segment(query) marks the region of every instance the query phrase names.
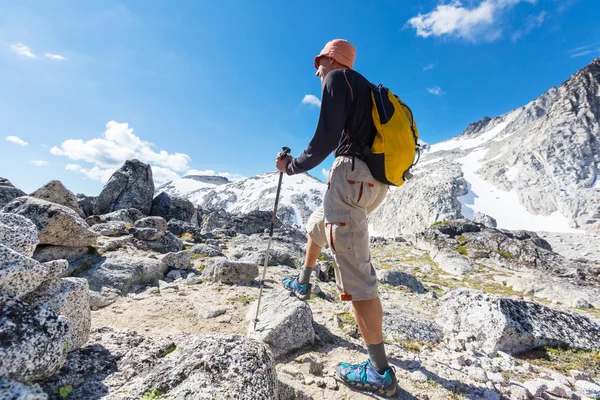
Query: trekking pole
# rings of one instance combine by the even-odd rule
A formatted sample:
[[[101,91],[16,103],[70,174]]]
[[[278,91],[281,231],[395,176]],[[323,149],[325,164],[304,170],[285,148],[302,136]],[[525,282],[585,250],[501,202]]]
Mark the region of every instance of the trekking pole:
[[[258,317],[263,289],[268,263],[271,244],[276,216],[278,203],[282,181],[283,176],[283,172],[280,172],[278,185],[276,193],[274,209],[271,222],[269,237],[266,253],[265,260],[261,282],[260,289],[257,306],[255,319],[254,320],[254,326],[253,330],[257,329],[255,328],[258,321]],[[288,156],[291,151],[291,149],[287,147],[283,147],[281,157],[280,155],[280,160],[282,160]]]

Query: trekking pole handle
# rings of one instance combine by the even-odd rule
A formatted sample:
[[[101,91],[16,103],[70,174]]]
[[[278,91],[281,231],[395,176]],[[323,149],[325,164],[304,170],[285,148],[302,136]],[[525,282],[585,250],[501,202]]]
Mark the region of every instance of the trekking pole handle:
[[[282,147],[282,152],[280,158],[280,160],[282,160],[284,159],[290,154],[291,150],[289,147],[284,147],[286,146]]]

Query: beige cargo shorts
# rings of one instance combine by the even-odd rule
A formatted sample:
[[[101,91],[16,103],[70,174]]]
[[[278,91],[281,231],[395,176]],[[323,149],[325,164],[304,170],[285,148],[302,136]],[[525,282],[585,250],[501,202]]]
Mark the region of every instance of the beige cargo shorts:
[[[371,262],[367,216],[381,204],[386,196],[388,187],[373,178],[366,164],[361,160],[347,156],[341,156],[336,158],[330,171],[328,186],[324,199],[323,206],[315,210],[308,220],[306,227],[309,236],[317,244],[322,247],[329,245],[334,256],[336,284],[343,300],[352,301],[368,300],[378,296],[377,277]]]

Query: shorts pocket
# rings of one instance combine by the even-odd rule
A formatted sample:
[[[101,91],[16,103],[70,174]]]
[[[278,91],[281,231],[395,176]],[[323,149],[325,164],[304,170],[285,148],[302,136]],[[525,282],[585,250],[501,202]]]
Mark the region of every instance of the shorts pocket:
[[[354,247],[351,226],[350,212],[343,211],[345,212],[336,212],[326,216],[325,219],[325,232],[328,244],[334,253],[344,253],[353,252]]]
[[[352,204],[364,207],[370,204],[372,201],[373,194],[375,190],[376,181],[368,170],[362,169],[356,169],[353,171],[346,171],[346,178],[348,186],[347,199]]]

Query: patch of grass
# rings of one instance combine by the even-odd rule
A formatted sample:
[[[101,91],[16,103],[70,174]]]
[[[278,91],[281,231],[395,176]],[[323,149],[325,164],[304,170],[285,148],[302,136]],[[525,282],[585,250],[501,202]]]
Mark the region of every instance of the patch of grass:
[[[64,386],[59,389],[59,393],[60,397],[64,399],[65,398],[73,391],[73,387],[71,385],[68,385]]]
[[[600,373],[600,350],[577,350],[561,348],[547,347],[541,347],[515,356],[520,359],[525,360],[531,364],[549,368],[561,373],[566,374],[572,369],[582,371],[586,371],[596,378]]]
[[[466,256],[468,255],[468,246],[464,245],[460,245],[456,247],[456,251],[460,254]]]
[[[163,353],[161,357],[165,357],[174,352],[177,348],[173,343],[172,345],[167,348]]]
[[[425,348],[431,348],[431,345],[427,343],[423,342],[409,340],[399,339],[394,339],[394,343],[398,345],[400,347],[407,351],[415,353],[419,353]]]
[[[508,259],[514,259],[515,257],[510,252],[499,250],[493,250],[493,252],[499,254],[504,257]]]
[[[180,239],[184,239],[191,240],[193,238],[192,234],[188,233],[182,233],[184,234],[180,235]]]
[[[194,245],[188,244],[184,244],[183,249],[186,250],[191,250],[193,246]]]
[[[348,311],[344,310],[344,311],[340,313],[336,313],[336,314],[340,319],[344,325],[352,325],[356,324],[354,316]]]
[[[325,254],[326,253],[320,253],[318,257],[318,260],[321,261],[328,261],[328,259]]]
[[[142,399],[145,400],[157,400],[161,398],[161,397],[164,393],[159,390],[156,388],[151,388],[153,389],[149,389],[145,394],[144,392]]]
[[[254,298],[246,295],[239,295],[234,297],[226,299],[226,303],[230,304],[241,303],[245,305],[248,305],[252,300],[253,302]]]
[[[431,226],[432,227],[440,225],[449,225],[449,222],[446,220],[442,221],[438,221],[434,222]]]
[[[459,244],[464,244],[468,242],[470,240],[468,239],[461,235],[461,236],[458,237],[457,240]]]

